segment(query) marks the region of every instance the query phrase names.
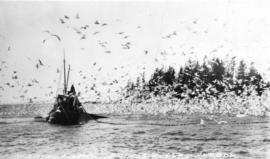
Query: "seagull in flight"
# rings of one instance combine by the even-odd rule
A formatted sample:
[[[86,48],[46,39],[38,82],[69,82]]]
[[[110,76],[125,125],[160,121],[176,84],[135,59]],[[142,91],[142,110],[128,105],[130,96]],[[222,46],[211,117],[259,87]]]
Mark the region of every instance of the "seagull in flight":
[[[95,35],[99,33],[100,32],[96,31],[92,34]]]
[[[74,27],[71,28],[76,32],[76,33],[81,35],[82,33],[80,30]]]
[[[125,49],[130,49],[131,42],[130,44],[130,42],[126,42],[128,43],[122,44],[122,48]]]
[[[80,19],[78,12],[76,15],[76,19]]]
[[[60,42],[61,40],[61,38],[56,34],[52,34],[50,35],[56,37]]]
[[[148,50],[146,50],[144,52],[146,56],[148,54]]]
[[[100,26],[106,26],[107,24],[108,23],[104,23]]]
[[[59,21],[60,19],[61,24],[64,24],[66,22],[64,20],[60,18]]]
[[[35,66],[38,70],[39,66],[37,63]]]
[[[65,15],[64,17],[65,19],[69,19],[69,17]]]
[[[40,59],[39,60],[38,59],[39,63],[40,66],[44,66],[44,65]]]
[[[105,45],[109,43],[106,41],[103,42],[99,41],[98,43],[101,47],[105,48],[107,46]]]
[[[82,26],[81,29],[87,30],[85,29],[89,28],[89,25],[84,25],[86,26]]]
[[[80,38],[81,40],[86,39],[86,35],[85,34]]]
[[[96,20],[94,24],[99,25],[100,23]]]
[[[124,34],[124,32],[118,32],[119,36],[120,35]]]
[[[50,34],[49,36],[54,37],[59,41],[61,41],[61,40],[60,36],[54,33],[51,33],[51,32],[47,30],[43,32]],[[44,42],[42,43],[44,43],[50,38],[48,37],[42,41]]]

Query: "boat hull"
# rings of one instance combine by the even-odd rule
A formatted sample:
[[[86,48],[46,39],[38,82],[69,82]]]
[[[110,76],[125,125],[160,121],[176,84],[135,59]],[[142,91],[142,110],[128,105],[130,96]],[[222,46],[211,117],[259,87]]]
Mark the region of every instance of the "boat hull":
[[[65,113],[56,111],[56,112],[51,113],[47,118],[47,122],[53,124],[70,125],[74,125],[84,123],[90,120],[96,120],[102,118],[106,118],[108,117],[93,114],[83,113],[69,113],[69,116],[66,116]]]

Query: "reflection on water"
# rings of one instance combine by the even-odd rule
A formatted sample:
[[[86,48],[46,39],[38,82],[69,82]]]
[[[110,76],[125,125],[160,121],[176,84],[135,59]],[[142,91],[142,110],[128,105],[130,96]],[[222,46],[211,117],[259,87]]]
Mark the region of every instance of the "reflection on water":
[[[170,155],[190,156],[194,158],[200,157],[200,155],[207,155],[210,159],[212,155],[222,154],[220,158],[229,158],[225,156],[230,154],[232,158],[267,158],[267,152],[270,147],[270,140],[269,133],[270,131],[268,119],[251,117],[242,118],[228,117],[219,117],[218,119],[227,121],[227,124],[219,124],[200,115],[189,116],[173,115],[175,116],[149,115],[120,115],[106,114],[111,118],[99,120],[99,122],[91,121],[82,125],[67,126],[53,125],[42,122],[36,122],[31,118],[20,115],[13,117],[2,113],[0,121],[0,158],[38,158],[48,156],[55,158],[74,158],[78,157],[85,158],[157,158],[172,158]],[[200,119],[205,119],[205,125],[200,125]]]

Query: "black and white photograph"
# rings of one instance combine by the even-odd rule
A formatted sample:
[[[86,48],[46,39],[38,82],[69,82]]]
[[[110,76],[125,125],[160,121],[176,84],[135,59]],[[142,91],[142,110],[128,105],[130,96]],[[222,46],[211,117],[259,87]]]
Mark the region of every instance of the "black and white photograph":
[[[0,0],[0,159],[266,159],[270,158],[270,1],[264,0],[102,0],[86,0],[82,1],[68,0],[48,0],[26,1]]]

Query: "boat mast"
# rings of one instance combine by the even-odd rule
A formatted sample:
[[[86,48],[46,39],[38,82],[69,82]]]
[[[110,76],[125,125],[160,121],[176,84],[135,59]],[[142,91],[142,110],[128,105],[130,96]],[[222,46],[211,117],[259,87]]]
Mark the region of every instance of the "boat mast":
[[[67,66],[69,66],[68,69],[67,77],[66,84],[66,88],[68,88],[69,79],[70,71],[70,65]]]
[[[66,65],[65,56],[65,51],[64,53],[64,61],[63,59],[64,67],[64,94],[68,93],[67,92],[67,91],[66,83],[67,85],[66,81],[67,83],[66,78],[66,72],[65,63]]]

